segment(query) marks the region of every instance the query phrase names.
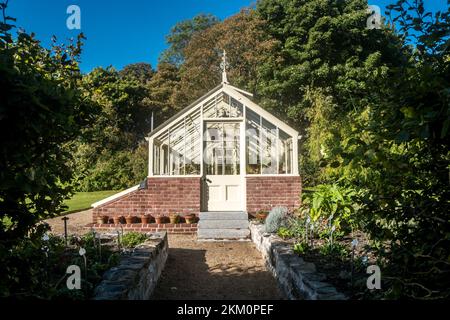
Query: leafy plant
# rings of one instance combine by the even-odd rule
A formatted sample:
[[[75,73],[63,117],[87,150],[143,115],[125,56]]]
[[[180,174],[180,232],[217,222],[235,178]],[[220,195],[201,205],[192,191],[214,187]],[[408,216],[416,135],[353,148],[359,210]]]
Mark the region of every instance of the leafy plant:
[[[303,200],[302,205],[304,210],[307,211],[313,223],[318,222],[322,220],[330,229],[333,227],[338,230],[342,230],[346,233],[350,232],[355,223],[355,198],[357,193],[354,189],[341,187],[336,184],[332,184],[330,185],[319,185],[312,189],[312,192],[305,192],[303,195]]]
[[[287,208],[283,207],[275,207],[270,210],[269,214],[266,219],[265,224],[265,231],[269,233],[275,233],[281,227],[287,216],[288,210]]]
[[[294,235],[294,233],[290,228],[282,226],[278,229],[277,234],[277,235],[284,239],[292,238]]]
[[[128,248],[132,248],[142,243],[146,240],[147,240],[147,236],[145,234],[137,232],[129,232],[125,234],[124,234],[121,239],[121,243],[124,247]]]
[[[320,253],[325,256],[330,256],[342,260],[349,256],[349,252],[345,245],[342,244],[338,242],[336,243],[328,243],[320,247],[319,250]]]
[[[294,253],[301,255],[307,253],[310,249],[311,248],[309,244],[310,243],[304,242],[298,242],[294,244],[293,249]]]
[[[31,299],[89,299],[95,286],[101,281],[102,276],[105,271],[118,263],[119,254],[107,246],[103,246],[99,255],[99,243],[92,232],[80,237],[70,237],[67,247],[64,238],[45,233],[49,230],[42,223],[26,237],[17,242],[13,248],[8,249],[0,242],[0,262],[8,272],[0,280],[0,298]],[[78,265],[82,271],[82,290],[68,290],[64,284],[67,277],[66,268],[70,265]],[[85,249],[87,269],[85,269],[84,259],[79,254],[79,248]]]

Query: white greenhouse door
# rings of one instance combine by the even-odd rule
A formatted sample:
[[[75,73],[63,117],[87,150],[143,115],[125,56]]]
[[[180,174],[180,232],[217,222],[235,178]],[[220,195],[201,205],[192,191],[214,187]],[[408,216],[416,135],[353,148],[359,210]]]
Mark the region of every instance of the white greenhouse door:
[[[220,122],[206,122],[205,129],[204,169],[205,173],[203,181],[204,183],[203,202],[207,211],[238,211],[242,210],[242,191],[240,170],[240,123]]]

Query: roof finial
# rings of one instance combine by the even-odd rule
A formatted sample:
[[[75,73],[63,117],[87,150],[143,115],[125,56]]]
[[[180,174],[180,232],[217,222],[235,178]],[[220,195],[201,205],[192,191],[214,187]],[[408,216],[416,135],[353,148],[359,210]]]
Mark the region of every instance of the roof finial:
[[[228,64],[226,57],[226,52],[227,51],[223,50],[222,61],[220,64],[220,67],[222,71],[222,83],[228,84],[227,76],[226,71],[229,66],[229,62]]]

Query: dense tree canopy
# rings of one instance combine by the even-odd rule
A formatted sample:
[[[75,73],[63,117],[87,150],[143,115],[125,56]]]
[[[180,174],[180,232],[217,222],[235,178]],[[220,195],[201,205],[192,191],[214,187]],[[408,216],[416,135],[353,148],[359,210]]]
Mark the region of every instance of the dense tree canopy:
[[[228,75],[234,85],[256,93],[256,85],[258,81],[258,75],[257,68],[271,52],[274,48],[274,44],[270,37],[266,36],[262,29],[263,21],[259,19],[254,11],[244,10],[239,13],[203,31],[195,34],[184,50],[185,61],[180,68],[180,82],[174,94],[174,103],[181,107],[188,104],[221,82],[221,72],[219,67],[222,51],[226,50],[229,64]]]
[[[154,70],[153,70],[151,65],[146,63],[133,63],[135,64],[130,64],[125,66],[122,70],[119,71],[119,74],[121,77],[135,79],[144,84],[149,81],[152,77],[154,73]]]
[[[192,37],[197,33],[207,29],[217,23],[218,19],[214,16],[210,14],[200,14],[192,19],[185,20],[178,23],[173,27],[170,34],[166,38],[169,47],[161,56],[161,62],[171,63],[178,66],[184,62],[185,57],[184,50],[189,43]]]

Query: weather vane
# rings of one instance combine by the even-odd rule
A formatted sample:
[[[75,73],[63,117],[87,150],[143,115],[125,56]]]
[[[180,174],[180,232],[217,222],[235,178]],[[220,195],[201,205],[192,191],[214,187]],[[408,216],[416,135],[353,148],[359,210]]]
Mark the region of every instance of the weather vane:
[[[222,62],[220,63],[220,67],[222,71],[222,83],[228,83],[226,71],[229,66],[229,62],[228,64],[226,57],[226,52],[227,51],[223,50],[222,58]]]

